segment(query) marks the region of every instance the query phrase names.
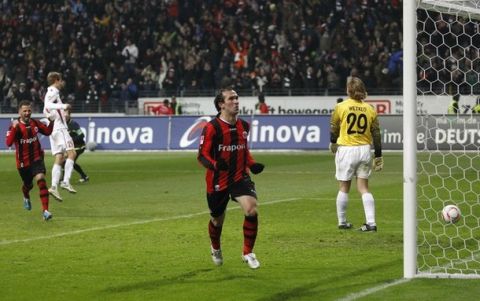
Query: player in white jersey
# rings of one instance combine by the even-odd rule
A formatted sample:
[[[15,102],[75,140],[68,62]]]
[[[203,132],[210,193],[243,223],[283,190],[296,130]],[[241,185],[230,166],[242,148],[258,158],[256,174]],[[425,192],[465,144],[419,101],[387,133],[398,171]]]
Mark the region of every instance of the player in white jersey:
[[[357,189],[361,195],[365,213],[366,221],[359,230],[366,232],[374,232],[378,230],[375,219],[375,207],[373,195],[369,192],[368,181],[372,168],[376,171],[383,170],[383,162],[380,129],[376,111],[370,104],[364,102],[367,94],[364,83],[358,77],[351,77],[347,83],[347,89],[348,99],[336,105],[331,118],[331,137],[330,150],[336,154],[336,177],[339,183],[339,191],[337,195],[337,215],[340,229],[351,229],[353,225],[346,220],[346,212],[352,178],[357,177]],[[375,157],[372,162],[370,148],[373,142]]]
[[[71,186],[70,181],[76,156],[73,140],[68,132],[68,126],[65,117],[65,110],[70,108],[70,104],[64,104],[60,97],[60,90],[64,87],[65,83],[60,73],[56,72],[50,72],[47,76],[47,81],[49,85],[44,101],[44,113],[46,117],[55,120],[53,131],[50,137],[51,151],[55,158],[52,170],[52,184],[49,193],[58,200],[63,201],[58,191],[58,187],[62,171],[63,162],[65,161],[64,175],[63,181],[60,184],[61,187],[67,190],[71,193],[76,193],[75,189]],[[65,160],[65,153],[68,155]]]

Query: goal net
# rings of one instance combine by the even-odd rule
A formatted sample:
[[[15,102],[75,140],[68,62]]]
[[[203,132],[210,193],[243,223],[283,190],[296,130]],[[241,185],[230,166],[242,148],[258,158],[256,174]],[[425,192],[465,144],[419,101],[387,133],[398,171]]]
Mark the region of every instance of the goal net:
[[[438,105],[445,114],[431,114],[421,111],[416,118],[417,168],[416,191],[417,200],[416,215],[417,219],[416,264],[416,277],[457,277],[480,278],[480,114],[472,114],[476,99],[480,94],[480,1],[439,1],[423,0],[417,2],[416,41],[417,103],[424,101],[432,101],[431,96],[437,96]],[[446,223],[441,216],[442,207],[453,204],[459,207],[463,217],[455,224]],[[457,113],[447,114],[450,101],[453,105],[453,97],[459,98]]]

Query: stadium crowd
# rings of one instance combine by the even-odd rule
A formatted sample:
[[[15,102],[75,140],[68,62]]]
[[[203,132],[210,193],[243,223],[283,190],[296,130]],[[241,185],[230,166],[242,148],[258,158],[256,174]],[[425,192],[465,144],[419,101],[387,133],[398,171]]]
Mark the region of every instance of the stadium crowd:
[[[419,75],[418,88],[422,92],[438,94],[446,93],[452,95],[460,94],[475,95],[480,94],[480,53],[479,48],[471,45],[479,45],[480,39],[478,32],[480,24],[478,21],[461,16],[440,13],[423,10],[418,10],[419,32],[417,40],[418,58],[417,70]]]
[[[2,0],[0,5],[0,100],[3,112],[16,111],[17,102],[24,99],[32,99],[35,113],[39,111],[46,88],[46,76],[49,71],[61,71],[66,81],[65,100],[83,111],[108,111],[125,104],[135,105],[138,95],[167,96],[208,91],[208,95],[213,95],[213,89],[229,84],[239,91],[246,91],[250,94],[265,93],[344,94],[344,82],[348,76],[360,76],[370,91],[380,90],[401,93],[402,37],[402,5],[400,0],[325,1],[311,0],[225,0],[221,1],[177,0],[54,0],[50,1],[30,0]]]

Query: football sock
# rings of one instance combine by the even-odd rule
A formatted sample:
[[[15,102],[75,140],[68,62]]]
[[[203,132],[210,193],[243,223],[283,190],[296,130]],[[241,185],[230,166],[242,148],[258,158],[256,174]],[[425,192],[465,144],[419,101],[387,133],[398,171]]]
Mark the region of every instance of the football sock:
[[[76,171],[80,174],[81,178],[86,178],[87,176],[84,172],[80,165],[79,165],[76,163],[74,163],[74,167],[73,165],[75,171]]]
[[[346,218],[346,213],[348,202],[348,194],[344,192],[340,191],[339,191],[337,195],[336,203],[337,209],[337,216],[339,225],[342,224],[346,223],[347,219]]]
[[[57,187],[60,180],[62,167],[60,166],[62,165],[54,164],[52,170],[52,187]]]
[[[48,210],[49,200],[49,193],[47,187],[47,185],[45,179],[41,179],[37,181],[37,184],[39,188],[40,199],[41,201],[43,210]]]
[[[215,250],[219,250],[220,248],[220,239],[222,231],[222,226],[215,226],[211,220],[209,221],[208,230],[211,241],[211,245]]]
[[[245,216],[244,222],[243,225],[244,243],[243,250],[243,255],[247,254],[252,253],[253,248],[255,243],[258,230],[258,217],[259,216],[256,215],[252,216]]]
[[[367,224],[372,226],[376,225],[375,220],[375,207],[373,195],[370,193],[364,193],[362,196],[363,205],[365,213],[366,221]]]
[[[65,169],[63,182],[67,184],[71,183],[70,182],[70,180],[72,173],[74,164],[74,160],[68,159],[66,159],[65,165]]]
[[[25,186],[24,184],[22,187],[22,190],[24,198],[29,199],[30,199],[29,191],[33,188],[33,185]]]

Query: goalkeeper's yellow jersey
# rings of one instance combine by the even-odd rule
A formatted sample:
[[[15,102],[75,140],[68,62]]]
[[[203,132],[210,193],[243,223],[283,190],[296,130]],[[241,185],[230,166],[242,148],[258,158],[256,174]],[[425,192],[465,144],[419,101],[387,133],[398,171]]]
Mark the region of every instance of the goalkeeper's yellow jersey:
[[[336,142],[340,145],[350,146],[363,145],[371,145],[373,141],[372,138],[372,132],[375,131],[379,133],[379,124],[376,111],[370,104],[350,98],[338,104],[337,104],[332,114],[330,124],[332,133],[338,138]]]

